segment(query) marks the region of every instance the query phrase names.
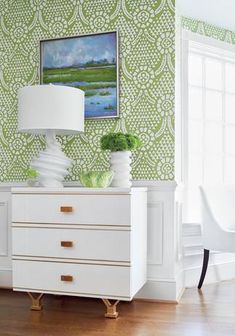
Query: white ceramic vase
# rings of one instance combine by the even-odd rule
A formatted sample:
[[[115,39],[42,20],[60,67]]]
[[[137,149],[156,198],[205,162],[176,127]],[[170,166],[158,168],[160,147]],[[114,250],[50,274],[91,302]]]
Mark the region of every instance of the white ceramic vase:
[[[68,168],[71,166],[72,160],[65,155],[62,150],[60,143],[56,140],[55,130],[46,130],[46,149],[40,152],[38,158],[34,159],[31,164],[31,167],[37,171],[39,175],[38,180],[40,185],[44,187],[54,188],[54,187],[58,188],[63,188],[63,183],[64,178],[68,173]]]
[[[111,152],[110,163],[110,168],[114,173],[114,175],[111,186],[114,187],[121,187],[126,188],[131,187],[131,152],[129,151],[118,151],[116,152]]]

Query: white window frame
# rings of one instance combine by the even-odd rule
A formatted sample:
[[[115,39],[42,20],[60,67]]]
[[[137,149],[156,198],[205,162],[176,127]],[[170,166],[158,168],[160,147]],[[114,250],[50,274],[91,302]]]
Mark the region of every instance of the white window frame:
[[[214,56],[215,53],[222,56],[225,59],[235,61],[235,45],[224,42],[182,29],[180,33],[180,44],[178,52],[178,63],[176,71],[176,89],[176,141],[176,165],[179,165],[176,168],[176,179],[178,184],[182,186],[185,191],[182,198],[183,204],[183,223],[187,217],[187,195],[188,169],[188,116],[188,58],[189,48],[198,47],[198,46],[203,47],[203,55],[208,54],[208,56]]]

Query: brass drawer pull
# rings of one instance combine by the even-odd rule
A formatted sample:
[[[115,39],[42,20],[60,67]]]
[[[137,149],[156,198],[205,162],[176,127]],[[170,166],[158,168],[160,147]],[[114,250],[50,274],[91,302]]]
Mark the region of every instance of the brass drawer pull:
[[[71,206],[61,206],[60,208],[60,212],[66,213],[70,213],[73,212],[73,207]]]
[[[73,247],[73,242],[71,241],[62,241],[60,242],[61,246],[61,247],[65,247],[68,248]]]
[[[69,275],[61,275],[61,281],[68,282],[72,282],[73,280],[73,276]]]

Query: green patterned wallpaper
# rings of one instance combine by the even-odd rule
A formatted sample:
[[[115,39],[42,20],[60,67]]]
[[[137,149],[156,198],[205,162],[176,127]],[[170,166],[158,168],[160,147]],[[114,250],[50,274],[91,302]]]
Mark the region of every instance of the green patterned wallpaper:
[[[133,179],[174,179],[174,100],[174,23],[175,19],[174,0],[0,0],[0,181],[20,181],[26,178],[26,171],[31,160],[44,145],[44,138],[40,136],[25,135],[17,133],[17,92],[20,87],[39,83],[39,40],[43,39],[118,29],[120,40],[120,119],[92,120],[86,121],[86,129],[84,135],[61,137],[60,139],[65,151],[75,162],[67,180],[78,181],[79,171],[87,169],[101,169],[108,168],[108,154],[101,151],[99,145],[100,137],[107,132],[120,130],[131,132],[141,137],[143,144],[142,148],[133,155]]]
[[[235,32],[231,31],[218,27],[215,26],[202,21],[194,20],[196,19],[186,17],[182,17],[182,27],[187,30],[216,39],[222,41],[233,44],[235,44]]]

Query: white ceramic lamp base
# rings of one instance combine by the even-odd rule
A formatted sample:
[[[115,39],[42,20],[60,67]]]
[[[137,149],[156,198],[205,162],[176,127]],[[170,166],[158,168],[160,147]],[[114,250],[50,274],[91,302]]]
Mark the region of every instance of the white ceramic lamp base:
[[[68,168],[71,166],[72,160],[65,155],[61,149],[60,143],[56,139],[55,131],[49,130],[46,133],[46,149],[43,151],[41,151],[38,158],[32,161],[31,166],[38,172],[39,176],[39,182],[41,186],[54,188],[59,187],[63,187],[63,182],[64,178],[68,173]]]
[[[130,167],[131,161],[131,152],[129,151],[118,151],[116,152],[111,152],[110,163],[110,167],[111,169],[114,173],[114,177],[111,185],[114,187],[120,187],[127,188],[131,187],[132,183],[131,182],[131,165]]]

